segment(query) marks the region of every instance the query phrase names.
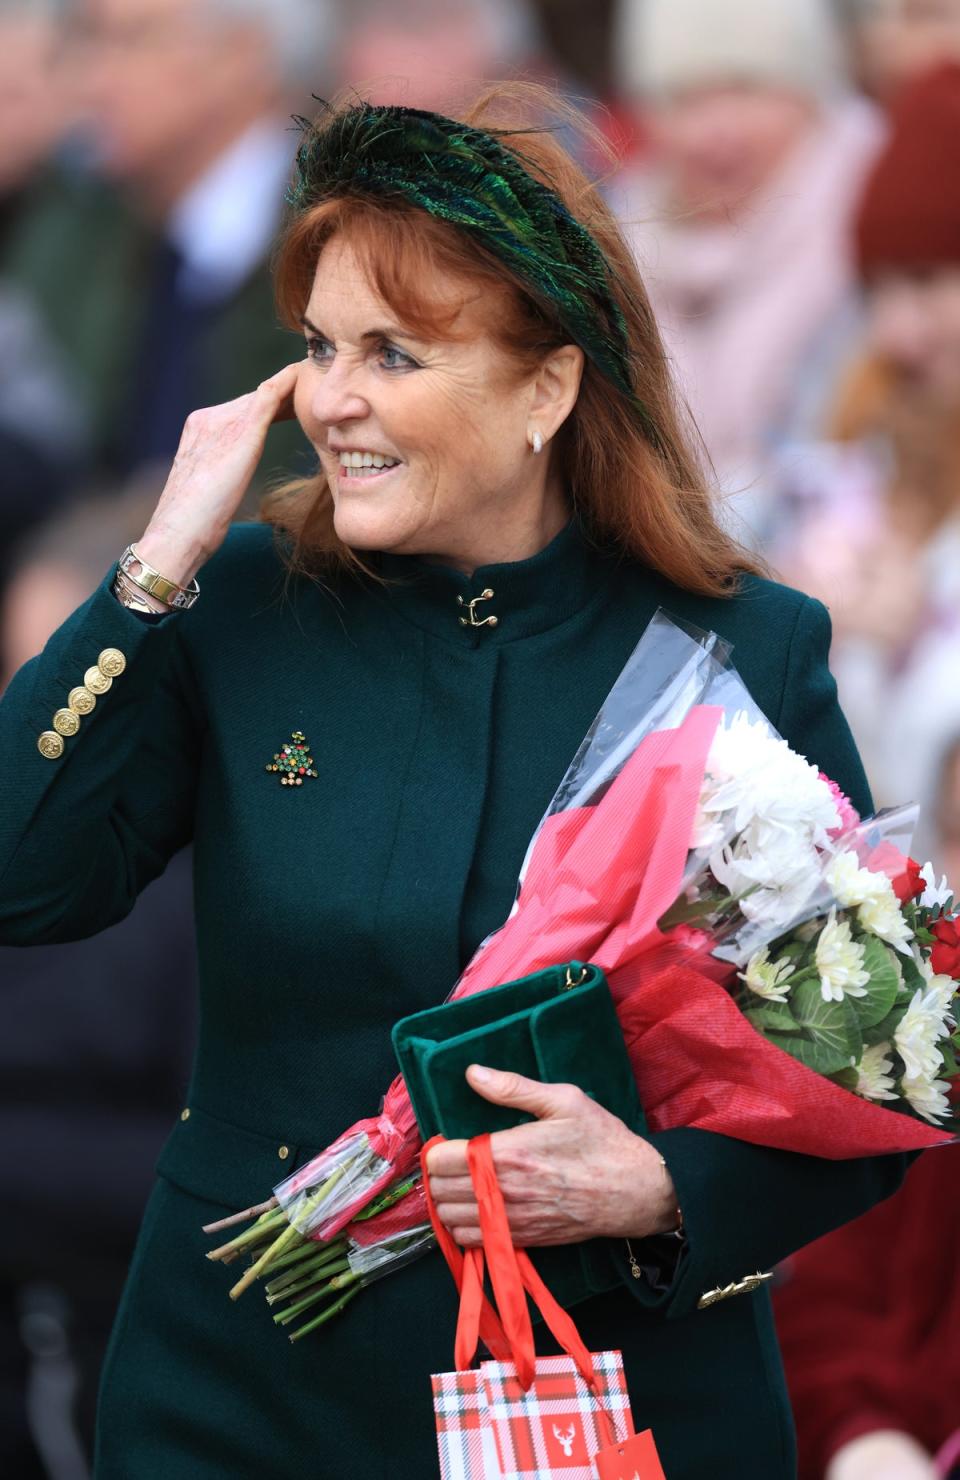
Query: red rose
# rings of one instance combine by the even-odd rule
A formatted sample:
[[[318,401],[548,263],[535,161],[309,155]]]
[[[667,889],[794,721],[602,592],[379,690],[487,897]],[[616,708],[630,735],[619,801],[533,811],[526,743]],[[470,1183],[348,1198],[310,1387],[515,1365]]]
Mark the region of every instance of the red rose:
[[[960,934],[958,930],[955,917],[941,917],[931,927],[937,943],[933,947],[931,953],[931,964],[935,973],[947,975],[955,979],[960,979]]]
[[[920,896],[926,888],[926,884],[921,875],[921,865],[911,858],[907,858],[903,871],[892,878],[891,882],[898,901],[902,904]]]

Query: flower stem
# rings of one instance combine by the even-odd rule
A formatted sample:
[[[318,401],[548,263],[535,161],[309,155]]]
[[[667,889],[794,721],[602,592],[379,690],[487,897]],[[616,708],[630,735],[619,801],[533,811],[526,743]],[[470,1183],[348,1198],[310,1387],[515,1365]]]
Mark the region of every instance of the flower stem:
[[[275,1231],[283,1227],[287,1221],[284,1213],[279,1209],[274,1213],[263,1217],[252,1227],[226,1244],[207,1252],[206,1258],[213,1260],[229,1260],[256,1244],[273,1235]]]
[[[320,1300],[328,1296],[331,1290],[329,1283],[325,1282],[319,1287],[315,1287],[285,1311],[278,1312],[273,1318],[276,1324],[286,1324],[295,1319],[305,1310],[313,1306]],[[358,1276],[353,1276],[355,1281]]]
[[[211,1234],[249,1219],[257,1215],[266,1213],[278,1206],[278,1199],[274,1196],[266,1201],[203,1226],[202,1231]]]
[[[314,1259],[322,1260],[339,1257],[347,1249],[346,1240],[340,1239],[328,1245],[312,1240],[307,1240],[300,1246],[274,1260],[270,1269],[278,1272],[277,1277],[267,1286],[268,1292],[273,1293],[273,1285],[281,1283],[290,1278],[300,1278],[303,1271]]]
[[[354,1217],[353,1222],[365,1221],[394,1206],[413,1191],[420,1180],[420,1176],[418,1172],[387,1189]]]
[[[271,1264],[273,1259],[280,1254],[296,1239],[301,1237],[298,1230],[291,1224],[287,1224],[285,1229],[248,1269],[242,1277],[229,1291],[230,1298],[236,1300]]]
[[[268,1304],[273,1305],[281,1301],[286,1300],[316,1286],[318,1282],[325,1282],[333,1276],[342,1274],[350,1268],[348,1259],[342,1258],[317,1266],[301,1277],[290,1281],[277,1291],[268,1293],[267,1298]]]
[[[359,1285],[354,1285],[343,1294],[334,1304],[296,1331],[290,1334],[288,1339],[293,1343],[325,1323],[340,1312],[360,1291],[363,1287]]]

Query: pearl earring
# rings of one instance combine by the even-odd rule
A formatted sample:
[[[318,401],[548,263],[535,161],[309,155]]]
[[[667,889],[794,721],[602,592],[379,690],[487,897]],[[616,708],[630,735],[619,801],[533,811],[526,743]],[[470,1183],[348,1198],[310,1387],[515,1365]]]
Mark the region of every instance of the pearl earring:
[[[531,446],[534,454],[541,454],[543,447],[543,439],[540,431],[535,429],[532,434],[530,440]]]

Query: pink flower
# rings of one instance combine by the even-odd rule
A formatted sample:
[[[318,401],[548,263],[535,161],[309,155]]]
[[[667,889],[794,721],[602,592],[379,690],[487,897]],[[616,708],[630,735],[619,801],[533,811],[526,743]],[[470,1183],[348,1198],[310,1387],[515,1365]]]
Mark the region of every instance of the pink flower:
[[[819,777],[828,785],[840,817],[840,822],[837,828],[829,830],[829,836],[834,839],[841,836],[858,825],[861,819],[859,814],[848,798],[834,781],[821,772]]]

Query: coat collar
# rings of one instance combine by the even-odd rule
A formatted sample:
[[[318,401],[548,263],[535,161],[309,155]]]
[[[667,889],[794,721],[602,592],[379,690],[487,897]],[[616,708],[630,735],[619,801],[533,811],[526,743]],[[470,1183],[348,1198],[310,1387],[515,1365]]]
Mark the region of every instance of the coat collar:
[[[575,516],[544,549],[526,560],[481,566],[470,575],[416,556],[381,554],[376,565],[388,585],[376,588],[396,612],[440,638],[470,649],[497,646],[550,630],[569,620],[600,596],[609,581],[615,560],[593,545]]]

